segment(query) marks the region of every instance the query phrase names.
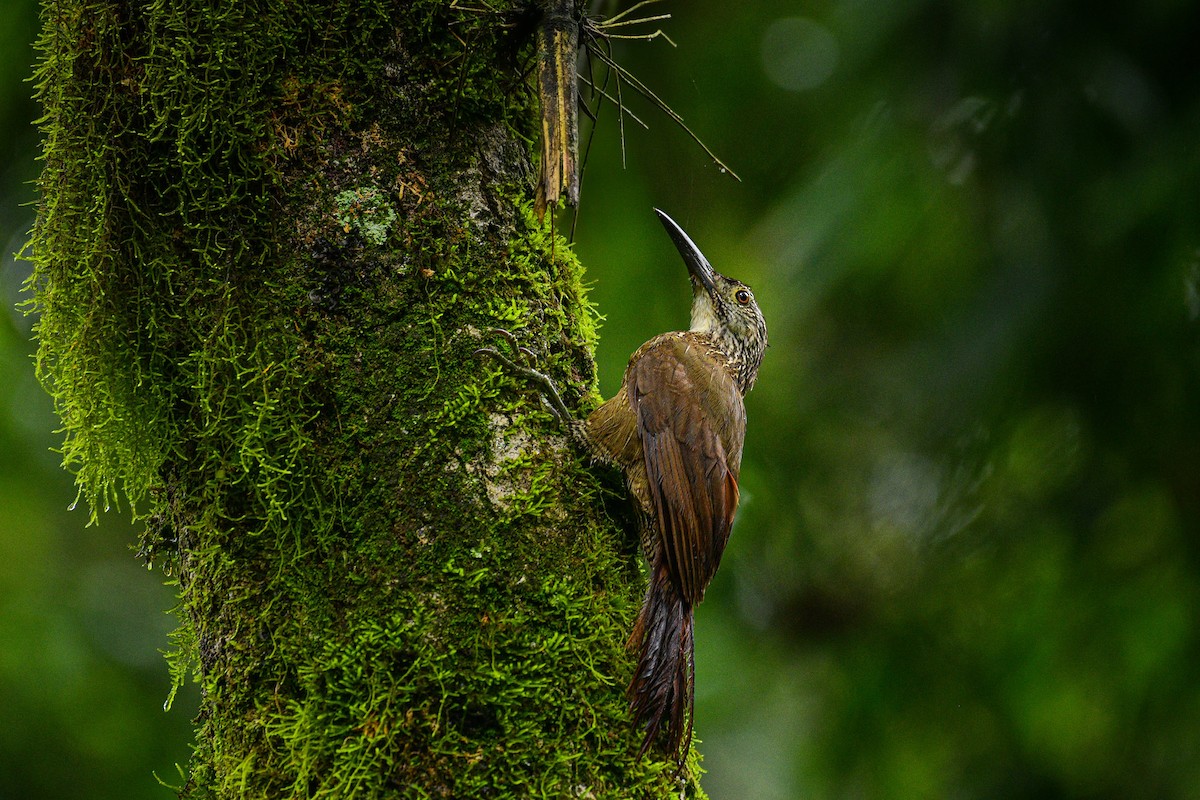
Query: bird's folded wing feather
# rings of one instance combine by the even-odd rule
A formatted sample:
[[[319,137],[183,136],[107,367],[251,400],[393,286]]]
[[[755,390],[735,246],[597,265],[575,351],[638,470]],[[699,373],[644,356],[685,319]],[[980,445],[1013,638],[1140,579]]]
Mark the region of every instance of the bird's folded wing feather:
[[[731,527],[739,496],[737,478],[746,418],[739,391],[724,369],[696,343],[679,336],[650,348],[631,367],[629,399],[635,413],[643,446],[648,482],[660,539],[660,550],[680,595],[694,605],[700,601],[719,564]]]

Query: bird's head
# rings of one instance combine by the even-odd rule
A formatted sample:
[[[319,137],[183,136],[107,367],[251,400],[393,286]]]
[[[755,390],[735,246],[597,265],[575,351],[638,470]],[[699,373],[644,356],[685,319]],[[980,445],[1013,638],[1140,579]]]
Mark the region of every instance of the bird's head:
[[[703,254],[683,229],[661,210],[655,210],[688,268],[693,292],[690,330],[711,337],[726,354],[737,374],[743,393],[752,387],[768,342],[766,324],[752,291],[746,284],[715,271]]]

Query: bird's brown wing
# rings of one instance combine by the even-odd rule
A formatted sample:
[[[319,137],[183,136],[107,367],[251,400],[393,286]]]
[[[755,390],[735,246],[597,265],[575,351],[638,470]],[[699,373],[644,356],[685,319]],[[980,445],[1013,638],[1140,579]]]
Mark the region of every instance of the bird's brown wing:
[[[681,596],[692,604],[699,603],[718,566],[729,535],[738,500],[737,476],[745,427],[745,414],[740,393],[723,367],[696,341],[686,334],[664,337],[647,348],[633,364],[627,377],[629,401],[635,413],[643,446],[650,494],[659,534],[659,551]]]

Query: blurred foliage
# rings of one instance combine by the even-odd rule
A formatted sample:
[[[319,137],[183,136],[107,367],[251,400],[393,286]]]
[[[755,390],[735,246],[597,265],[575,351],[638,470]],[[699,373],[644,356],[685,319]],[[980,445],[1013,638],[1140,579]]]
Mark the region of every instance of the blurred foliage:
[[[1077,3],[755,2],[739,4],[663,2],[673,41],[621,42],[616,57],[670,103],[744,182],[724,176],[684,134],[626,89],[624,98],[651,129],[626,120],[623,155],[615,109],[606,105],[588,157],[576,240],[606,322],[600,344],[602,390],[614,391],[628,355],[650,335],[687,324],[686,274],[649,209],[658,205],[685,226],[718,268],[753,285],[771,326],[772,346],[748,405],[750,420],[738,529],[697,622],[698,720],[712,798],[1187,798],[1200,783],[1200,352],[1200,95],[1192,53],[1200,8],[1171,0],[1121,10]],[[50,406],[31,379],[29,321],[14,311],[22,266],[11,261],[28,228],[34,145],[27,83],[36,7],[9,1],[10,26],[0,26],[0,119],[4,313],[0,334],[0,797],[80,797],[75,775],[89,775],[90,797],[170,797],[153,779],[187,757],[187,702],[161,713],[168,677],[156,650],[165,647],[171,596],[124,551],[134,535],[109,514],[98,529],[64,511],[74,492],[55,464]]]
[[[196,696],[180,697],[169,714],[162,710],[171,683],[160,650],[166,649],[174,595],[160,577],[139,566],[130,549],[136,534],[117,514],[106,515],[102,525],[85,530],[86,511],[68,512],[76,493],[53,448],[61,443],[50,401],[33,377],[31,321],[17,307],[28,264],[14,259],[31,227],[37,134],[30,122],[38,115],[27,83],[38,24],[36,3],[6,0],[0,34],[0,261],[0,549],[0,798],[160,799],[175,796],[153,778],[179,782],[174,764],[187,762]]]
[[[1193,797],[1200,782],[1200,543],[1200,292],[1200,105],[1191,40],[1200,23],[1195,4],[1162,1],[1129,13],[1074,3],[910,2],[891,3],[668,4],[674,51],[660,41],[627,43],[621,61],[650,84],[744,180],[730,181],[667,120],[623,93],[651,130],[626,122],[624,173],[613,107],[592,144],[576,238],[606,321],[600,344],[602,390],[614,391],[628,355],[643,339],[687,321],[685,273],[648,209],[658,205],[684,224],[717,267],[752,284],[770,323],[772,346],[750,398],[743,508],[722,569],[698,617],[698,725],[710,770],[705,786],[714,798],[1072,798]]]

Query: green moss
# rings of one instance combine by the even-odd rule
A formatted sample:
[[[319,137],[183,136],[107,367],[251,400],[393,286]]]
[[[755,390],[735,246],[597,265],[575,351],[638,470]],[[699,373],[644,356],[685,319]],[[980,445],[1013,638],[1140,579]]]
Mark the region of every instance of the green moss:
[[[513,6],[473,12],[441,1],[398,5],[331,2],[253,9],[194,0],[183,4],[57,3],[48,12],[38,77],[46,142],[40,213],[31,248],[33,306],[40,314],[38,367],[64,421],[64,457],[93,513],[121,502],[147,523],[140,553],[179,583],[181,625],[168,663],[176,686],[194,671],[204,690],[186,795],[191,797],[388,796],[662,796],[675,786],[668,769],[655,760],[638,761],[622,692],[632,665],[623,643],[641,592],[633,541],[602,513],[599,489],[534,393],[473,353],[497,326],[513,331],[581,409],[596,401],[592,352],[596,321],[568,244],[534,219],[527,170],[535,113],[520,77],[524,40]]]
[[[651,767],[630,765],[624,733],[627,721],[602,699],[611,693],[613,679],[605,673],[613,642],[585,625],[604,601],[580,597],[573,587],[527,580],[521,603],[510,608],[464,607],[455,615],[469,635],[461,637],[446,629],[444,615],[423,606],[397,609],[389,618],[350,619],[347,642],[326,645],[298,674],[299,688],[281,714],[272,714],[266,737],[283,749],[282,768],[330,796],[378,796],[377,776],[387,776],[394,789],[422,785],[431,796],[563,796],[564,787],[583,785],[597,797],[619,796]],[[479,552],[467,567],[447,563],[449,582],[473,590],[490,581],[491,569],[503,569],[493,553]],[[539,763],[537,780],[530,782],[529,763]]]

